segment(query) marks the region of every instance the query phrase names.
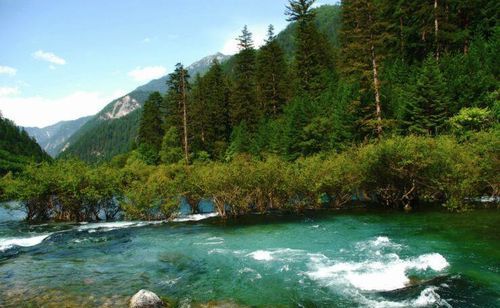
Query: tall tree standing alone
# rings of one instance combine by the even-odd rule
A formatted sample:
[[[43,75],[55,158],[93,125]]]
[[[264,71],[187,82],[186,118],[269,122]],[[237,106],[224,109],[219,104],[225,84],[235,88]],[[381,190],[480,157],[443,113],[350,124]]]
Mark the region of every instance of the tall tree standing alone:
[[[167,83],[170,89],[167,96],[167,101],[171,115],[166,123],[172,126],[180,127],[181,134],[181,138],[186,164],[189,164],[189,141],[188,128],[189,124],[188,119],[188,107],[187,96],[189,88],[189,84],[188,80],[190,76],[187,71],[181,63],[177,63],[174,73],[170,74],[169,79]]]

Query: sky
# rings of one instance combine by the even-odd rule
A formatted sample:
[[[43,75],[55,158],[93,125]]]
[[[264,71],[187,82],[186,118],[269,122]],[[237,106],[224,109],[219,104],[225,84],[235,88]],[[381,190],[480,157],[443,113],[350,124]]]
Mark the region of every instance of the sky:
[[[284,13],[287,0],[83,0],[0,0],[0,110],[4,117],[11,119],[18,125],[44,127],[63,120],[70,120],[97,113],[109,102],[154,79],[170,73],[178,62],[188,65],[206,56],[220,52],[231,55],[237,52],[236,38],[247,24],[257,45],[262,44],[269,24],[273,24],[278,32],[286,27],[287,23]],[[335,4],[337,0],[318,0],[316,5]]]

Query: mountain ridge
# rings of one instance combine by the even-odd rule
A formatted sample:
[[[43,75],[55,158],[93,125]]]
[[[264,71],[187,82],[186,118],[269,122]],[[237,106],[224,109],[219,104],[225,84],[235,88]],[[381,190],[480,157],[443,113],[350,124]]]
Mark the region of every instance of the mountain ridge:
[[[56,123],[45,127],[22,127],[31,137],[35,138],[36,141],[50,156],[55,157],[61,150],[68,139],[89,120],[94,116],[86,116],[74,120],[62,121]]]

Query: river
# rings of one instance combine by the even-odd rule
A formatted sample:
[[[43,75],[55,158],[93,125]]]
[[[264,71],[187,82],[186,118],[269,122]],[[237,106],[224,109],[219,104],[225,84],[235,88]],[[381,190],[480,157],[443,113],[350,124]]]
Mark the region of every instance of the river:
[[[203,216],[191,217],[197,221],[167,222],[117,222],[90,224],[50,224],[30,226],[20,220],[20,216],[0,210],[0,307],[42,306],[47,307],[124,307],[131,295],[143,288],[176,300],[186,307],[209,303],[261,307],[500,307],[500,210],[478,210],[461,214],[433,211],[409,213],[361,210],[337,212],[320,212],[291,216],[250,215],[233,222],[223,222],[216,218],[200,220]]]

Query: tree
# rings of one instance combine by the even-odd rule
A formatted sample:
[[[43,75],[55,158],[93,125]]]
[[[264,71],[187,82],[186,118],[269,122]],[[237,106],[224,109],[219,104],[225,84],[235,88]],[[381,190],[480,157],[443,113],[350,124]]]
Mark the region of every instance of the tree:
[[[214,60],[208,72],[202,77],[197,77],[193,87],[192,94],[191,110],[193,119],[192,123],[194,140],[196,151],[204,151],[208,153],[213,157],[220,157],[225,150],[230,134],[230,121],[228,113],[229,98],[228,96],[229,88],[225,79],[220,63],[216,60]]]
[[[410,87],[408,91],[410,95],[406,111],[406,121],[407,129],[410,133],[428,135],[437,135],[444,127],[448,114],[447,110],[450,104],[450,101],[447,95],[445,82],[437,61],[434,57],[429,56],[424,63],[418,74],[415,85]]]
[[[167,164],[171,164],[179,162],[182,158],[182,149],[179,140],[179,134],[176,127],[172,125],[166,132],[163,138],[161,148],[160,155],[161,162]]]
[[[266,116],[270,116],[276,118],[282,111],[283,106],[286,102],[288,98],[288,89],[287,85],[288,81],[287,74],[287,64],[285,60],[283,51],[275,39],[274,28],[271,24],[268,30],[268,36],[265,45],[262,47],[257,56],[257,81],[259,101]]]
[[[342,31],[343,43],[342,50],[344,58],[343,61],[343,69],[346,74],[360,81],[363,94],[367,92],[372,92],[374,103],[367,106],[369,110],[374,110],[366,118],[365,124],[372,123],[374,117],[374,125],[377,136],[380,137],[383,131],[382,122],[382,109],[381,94],[380,67],[384,54],[385,44],[390,38],[390,32],[386,31],[388,26],[387,22],[380,16],[381,9],[378,2],[367,0],[342,0],[343,12],[343,26]]]
[[[464,108],[455,116],[449,119],[449,123],[452,131],[457,137],[461,138],[465,138],[469,136],[473,132],[484,130],[492,126],[493,122],[494,124],[493,117],[491,111],[486,108],[481,108],[473,107],[471,108]]]
[[[294,66],[297,82],[298,80],[298,94],[317,98],[321,92],[326,88],[327,79],[325,75],[327,71],[333,69],[332,62],[332,56],[326,38],[320,34],[315,24],[315,12],[312,10],[315,0],[290,0],[286,10],[285,14],[289,16],[288,21],[293,21],[297,23],[297,28],[295,38],[296,47],[296,52],[294,60]]]
[[[170,108],[167,108],[171,114],[167,123],[173,126],[178,127],[181,132],[181,139],[184,155],[185,163],[189,165],[189,133],[188,129],[189,125],[188,112],[188,104],[187,97],[190,86],[188,80],[190,76],[187,71],[181,63],[177,63],[174,73],[170,74],[169,79],[167,83],[169,87],[169,91],[167,95],[167,103]]]
[[[162,124],[163,120],[160,111],[160,107],[163,101],[162,95],[158,92],[155,92],[150,95],[148,99],[145,103],[140,121],[138,133],[137,142],[140,145],[144,144],[150,146],[157,152],[159,151],[161,146],[163,133]]]
[[[258,112],[256,98],[256,91],[255,70],[256,66],[255,59],[256,54],[253,44],[252,35],[248,30],[247,25],[242,29],[242,34],[238,37],[240,51],[235,57],[235,62],[233,84],[233,89],[231,97],[230,113],[232,127],[236,126],[245,121],[248,126],[252,129],[254,129],[258,121]]]

